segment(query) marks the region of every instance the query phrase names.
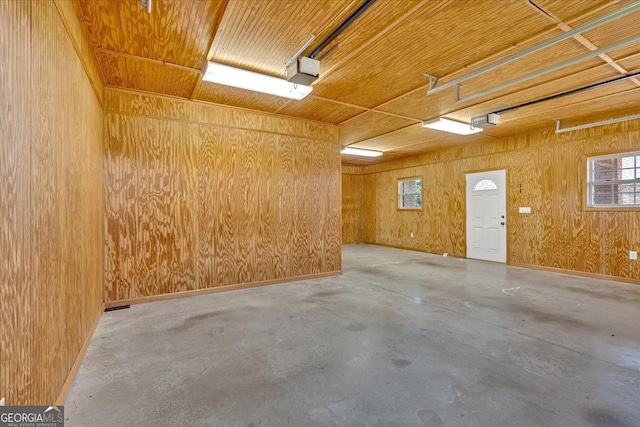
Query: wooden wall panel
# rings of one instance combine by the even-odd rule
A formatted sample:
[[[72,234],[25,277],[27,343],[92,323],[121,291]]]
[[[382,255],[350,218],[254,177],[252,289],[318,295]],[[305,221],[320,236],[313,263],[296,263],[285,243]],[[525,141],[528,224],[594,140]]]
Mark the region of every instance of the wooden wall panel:
[[[291,191],[295,186],[294,158],[295,154],[295,137],[279,137],[277,142],[278,146],[277,151],[278,160],[276,170],[276,185],[278,197],[276,252],[277,256],[274,260],[275,276],[278,279],[295,275],[292,273],[293,257],[289,255],[294,251],[293,239],[294,233],[294,209],[283,209],[280,207],[289,206],[295,206],[295,192]]]
[[[307,262],[309,259],[310,237],[309,235],[311,223],[309,216],[309,206],[310,174],[306,173],[311,169],[312,152],[312,141],[302,139],[296,146],[296,150],[294,154],[294,192],[295,196],[294,205],[294,215],[293,252],[292,275],[296,276],[301,275],[308,274],[310,270]]]
[[[640,121],[630,121],[558,135],[548,131],[511,137],[502,140],[449,149],[388,163],[363,167],[363,190],[353,185],[343,185],[343,200],[356,199],[358,190],[363,192],[363,241],[439,253],[447,252],[454,256],[464,257],[466,252],[465,218],[465,172],[507,168],[508,194],[508,262],[610,276],[637,281],[640,277],[640,263],[628,260],[628,250],[640,250],[640,211],[583,211],[586,156],[623,151],[636,151],[640,149]],[[396,206],[397,178],[419,175],[424,177],[424,209],[420,211],[397,211]],[[532,215],[518,214],[518,206],[532,206]],[[349,221],[349,215],[344,215],[345,224]]]
[[[236,171],[239,166],[239,160],[236,154],[240,147],[241,131],[237,130],[224,129],[223,136],[225,144],[219,144],[219,140],[212,142],[217,146],[219,153],[216,170],[220,171],[215,179],[218,184],[219,207],[214,207],[217,219],[216,223],[219,239],[216,243],[216,261],[217,265],[216,274],[216,284],[223,286],[238,283],[238,273],[235,258],[238,248],[238,240],[234,237],[238,234],[235,218],[238,200],[241,195],[236,189],[238,187]]]
[[[104,87],[92,45],[82,23],[77,16],[79,4],[73,0],[54,0],[60,14],[62,20],[65,25],[80,59],[84,67],[84,69],[101,104],[104,97]]]
[[[167,95],[186,98],[190,97],[196,84],[201,79],[201,74],[198,70],[174,65],[160,61],[152,60],[114,52],[106,50],[98,50],[96,55],[98,63],[105,77],[105,85],[114,86],[144,91],[162,93]]]
[[[109,89],[106,94],[107,102],[106,122],[107,126],[105,175],[106,179],[106,299],[110,302],[195,290],[329,272],[340,270],[340,161],[338,132],[326,125],[274,117],[265,117],[260,114],[191,102],[136,95]]]
[[[260,160],[261,170],[256,170],[256,181],[258,185],[258,208],[256,229],[257,237],[257,257],[255,281],[263,281],[275,277],[274,261],[275,237],[276,231],[275,214],[277,207],[275,196],[275,163],[277,159],[277,139],[274,135],[262,134],[258,147],[258,156]]]
[[[327,265],[326,268],[329,271],[337,271],[342,269],[342,256],[341,252],[342,248],[341,235],[341,213],[340,209],[341,191],[340,168],[335,171],[333,165],[340,165],[341,159],[340,149],[335,150],[330,146],[325,148],[327,165],[323,181],[327,183],[326,187],[327,191],[322,196],[326,198],[327,214],[328,212],[326,226],[323,231]],[[320,211],[316,215],[323,215]],[[337,172],[337,176],[333,174]]]
[[[101,81],[88,78],[87,63],[72,30],[79,27],[74,16],[61,14],[53,1],[18,2],[0,2],[0,52],[7,60],[0,67],[1,80],[0,155],[0,240],[1,272],[0,301],[2,321],[0,325],[0,394],[6,396],[8,405],[53,404],[59,395],[102,307],[102,276],[103,218],[102,167],[103,113],[100,105]]]
[[[33,289],[30,285],[29,271],[31,250],[30,235],[30,151],[31,131],[29,121],[19,119],[30,115],[30,81],[24,78],[24,67],[31,64],[31,53],[29,21],[31,5],[25,2],[1,2],[0,7],[0,51],[5,59],[18,54],[23,61],[3,61],[0,65],[0,132],[0,238],[0,272],[2,279],[0,286],[0,364],[0,391],[7,396],[7,404],[15,404],[30,401],[32,384],[29,369],[21,369],[32,366],[30,347],[26,338],[31,336],[32,316],[21,314],[34,304]]]
[[[360,168],[348,167],[346,171],[343,166],[342,179],[342,240],[343,244],[360,243],[364,239],[362,227],[363,227],[363,176]]]
[[[197,227],[197,250],[198,272],[197,285],[198,289],[205,284],[216,282],[216,256],[215,252],[217,235],[215,211],[208,201],[213,200],[218,200],[219,194],[219,187],[216,177],[216,163],[218,155],[215,142],[220,139],[220,129],[212,127],[197,125],[198,129],[192,129],[189,133],[194,144],[193,140],[195,135],[200,135],[200,142],[197,154],[197,168],[198,186],[197,190],[198,202]]]
[[[105,110],[135,116],[152,117],[212,125],[227,128],[232,128],[277,134],[281,135],[324,140],[338,141],[340,136],[339,128],[334,125],[293,118],[222,106],[158,96],[146,95],[141,93],[109,88],[105,92]]]

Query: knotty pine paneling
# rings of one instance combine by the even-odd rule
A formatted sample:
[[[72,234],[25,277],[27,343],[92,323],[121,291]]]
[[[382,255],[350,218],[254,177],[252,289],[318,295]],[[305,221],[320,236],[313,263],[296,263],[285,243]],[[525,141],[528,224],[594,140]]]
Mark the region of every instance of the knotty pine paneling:
[[[640,250],[640,210],[614,211],[584,210],[586,156],[615,152],[640,150],[640,121],[636,120],[557,135],[548,131],[520,135],[499,140],[448,149],[383,164],[363,167],[363,190],[356,185],[343,185],[343,200],[357,200],[359,190],[363,195],[363,242],[389,245],[437,253],[447,252],[454,256],[464,257],[466,252],[465,227],[465,172],[507,168],[508,194],[507,220],[508,232],[508,262],[605,275],[625,279],[638,280],[640,276],[640,263],[628,260],[628,250]],[[397,211],[397,178],[422,175],[424,182],[424,207],[422,211]],[[518,214],[518,206],[531,206],[532,214]],[[343,221],[348,224],[350,216],[343,213]]]
[[[88,62],[81,60],[67,28],[78,28],[77,24],[66,26],[53,1],[8,2],[0,2],[0,52],[6,60],[0,66],[0,204],[0,272],[2,279],[0,290],[0,393],[9,405],[54,404],[102,307],[103,192],[102,173],[103,114],[98,97],[102,90],[99,80],[91,81],[83,66]]]
[[[106,94],[107,102],[105,148],[107,155],[105,166],[106,203],[105,284],[106,301],[112,302],[172,293],[285,278],[340,270],[340,155],[339,134],[335,126],[262,115],[258,113],[110,90]]]

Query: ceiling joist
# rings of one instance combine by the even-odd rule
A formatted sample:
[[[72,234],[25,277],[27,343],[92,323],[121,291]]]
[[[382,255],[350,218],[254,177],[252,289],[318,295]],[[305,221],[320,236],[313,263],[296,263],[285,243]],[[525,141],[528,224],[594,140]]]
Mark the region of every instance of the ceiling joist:
[[[472,115],[635,72],[640,68],[640,46],[633,44],[609,53],[597,50],[640,34],[640,11],[580,35],[571,32],[587,23],[637,5],[633,0],[593,0],[588,2],[560,0],[526,0],[501,3],[501,7],[487,7],[488,0],[465,2],[453,0],[377,0],[341,34],[327,44],[319,77],[310,96],[298,102],[201,81],[209,60],[277,77],[284,71],[283,63],[311,33],[324,40],[363,4],[363,0],[288,0],[249,2],[238,0],[177,2],[170,0],[154,0],[150,15],[133,0],[73,0],[96,57],[103,83],[111,86],[189,99],[338,124],[342,127],[343,145],[373,143],[388,154],[375,162],[388,160],[399,146],[398,157],[444,145],[466,144],[470,140],[422,130],[419,122],[445,115],[459,121],[468,121]],[[618,84],[608,92],[582,93],[571,100],[553,101],[550,109],[564,117],[551,117],[544,107],[528,107],[526,112],[510,113],[502,124],[484,132],[489,137],[501,137],[554,125],[553,118],[569,123],[584,118],[584,108],[572,110],[569,105],[588,105],[591,98],[602,109],[609,103],[611,110],[640,108],[640,102],[626,92],[640,85],[640,78]],[[449,92],[428,96],[429,81],[420,74],[426,70],[438,76],[439,86],[562,34],[571,36],[556,46],[466,81],[463,91],[470,94],[592,51],[599,56],[481,97],[457,103]],[[302,54],[307,56],[319,46],[312,43]]]

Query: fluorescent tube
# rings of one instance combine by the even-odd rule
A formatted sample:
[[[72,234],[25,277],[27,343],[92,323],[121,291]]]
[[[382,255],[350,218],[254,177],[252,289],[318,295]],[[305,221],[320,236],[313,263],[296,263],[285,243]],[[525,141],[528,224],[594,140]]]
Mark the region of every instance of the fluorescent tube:
[[[241,69],[213,62],[209,62],[206,72],[202,80],[214,83],[287,98],[299,100],[305,97],[313,90],[312,86],[291,83],[283,79],[267,75]]]
[[[342,154],[362,156],[369,157],[375,157],[382,156],[383,152],[379,151],[359,149],[358,148],[344,147],[341,152]]]
[[[461,135],[467,135],[482,132],[482,128],[471,128],[470,124],[459,122],[440,117],[442,118],[427,122],[423,122],[423,127],[444,131]]]

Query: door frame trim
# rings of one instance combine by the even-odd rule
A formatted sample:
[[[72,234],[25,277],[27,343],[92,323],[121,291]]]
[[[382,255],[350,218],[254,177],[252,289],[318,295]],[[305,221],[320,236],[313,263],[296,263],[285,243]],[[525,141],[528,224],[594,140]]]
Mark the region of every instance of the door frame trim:
[[[509,209],[510,192],[509,181],[509,168],[505,166],[506,167],[498,167],[486,169],[479,169],[465,170],[463,178],[464,182],[464,190],[465,222],[464,232],[465,250],[465,259],[471,259],[467,257],[468,244],[467,233],[467,175],[470,174],[490,172],[494,172],[504,170],[505,172],[505,204],[506,226],[508,231],[510,227],[510,221],[511,213]],[[504,265],[511,265],[511,255],[509,249],[509,234],[507,231],[505,241],[505,247],[506,255]]]

